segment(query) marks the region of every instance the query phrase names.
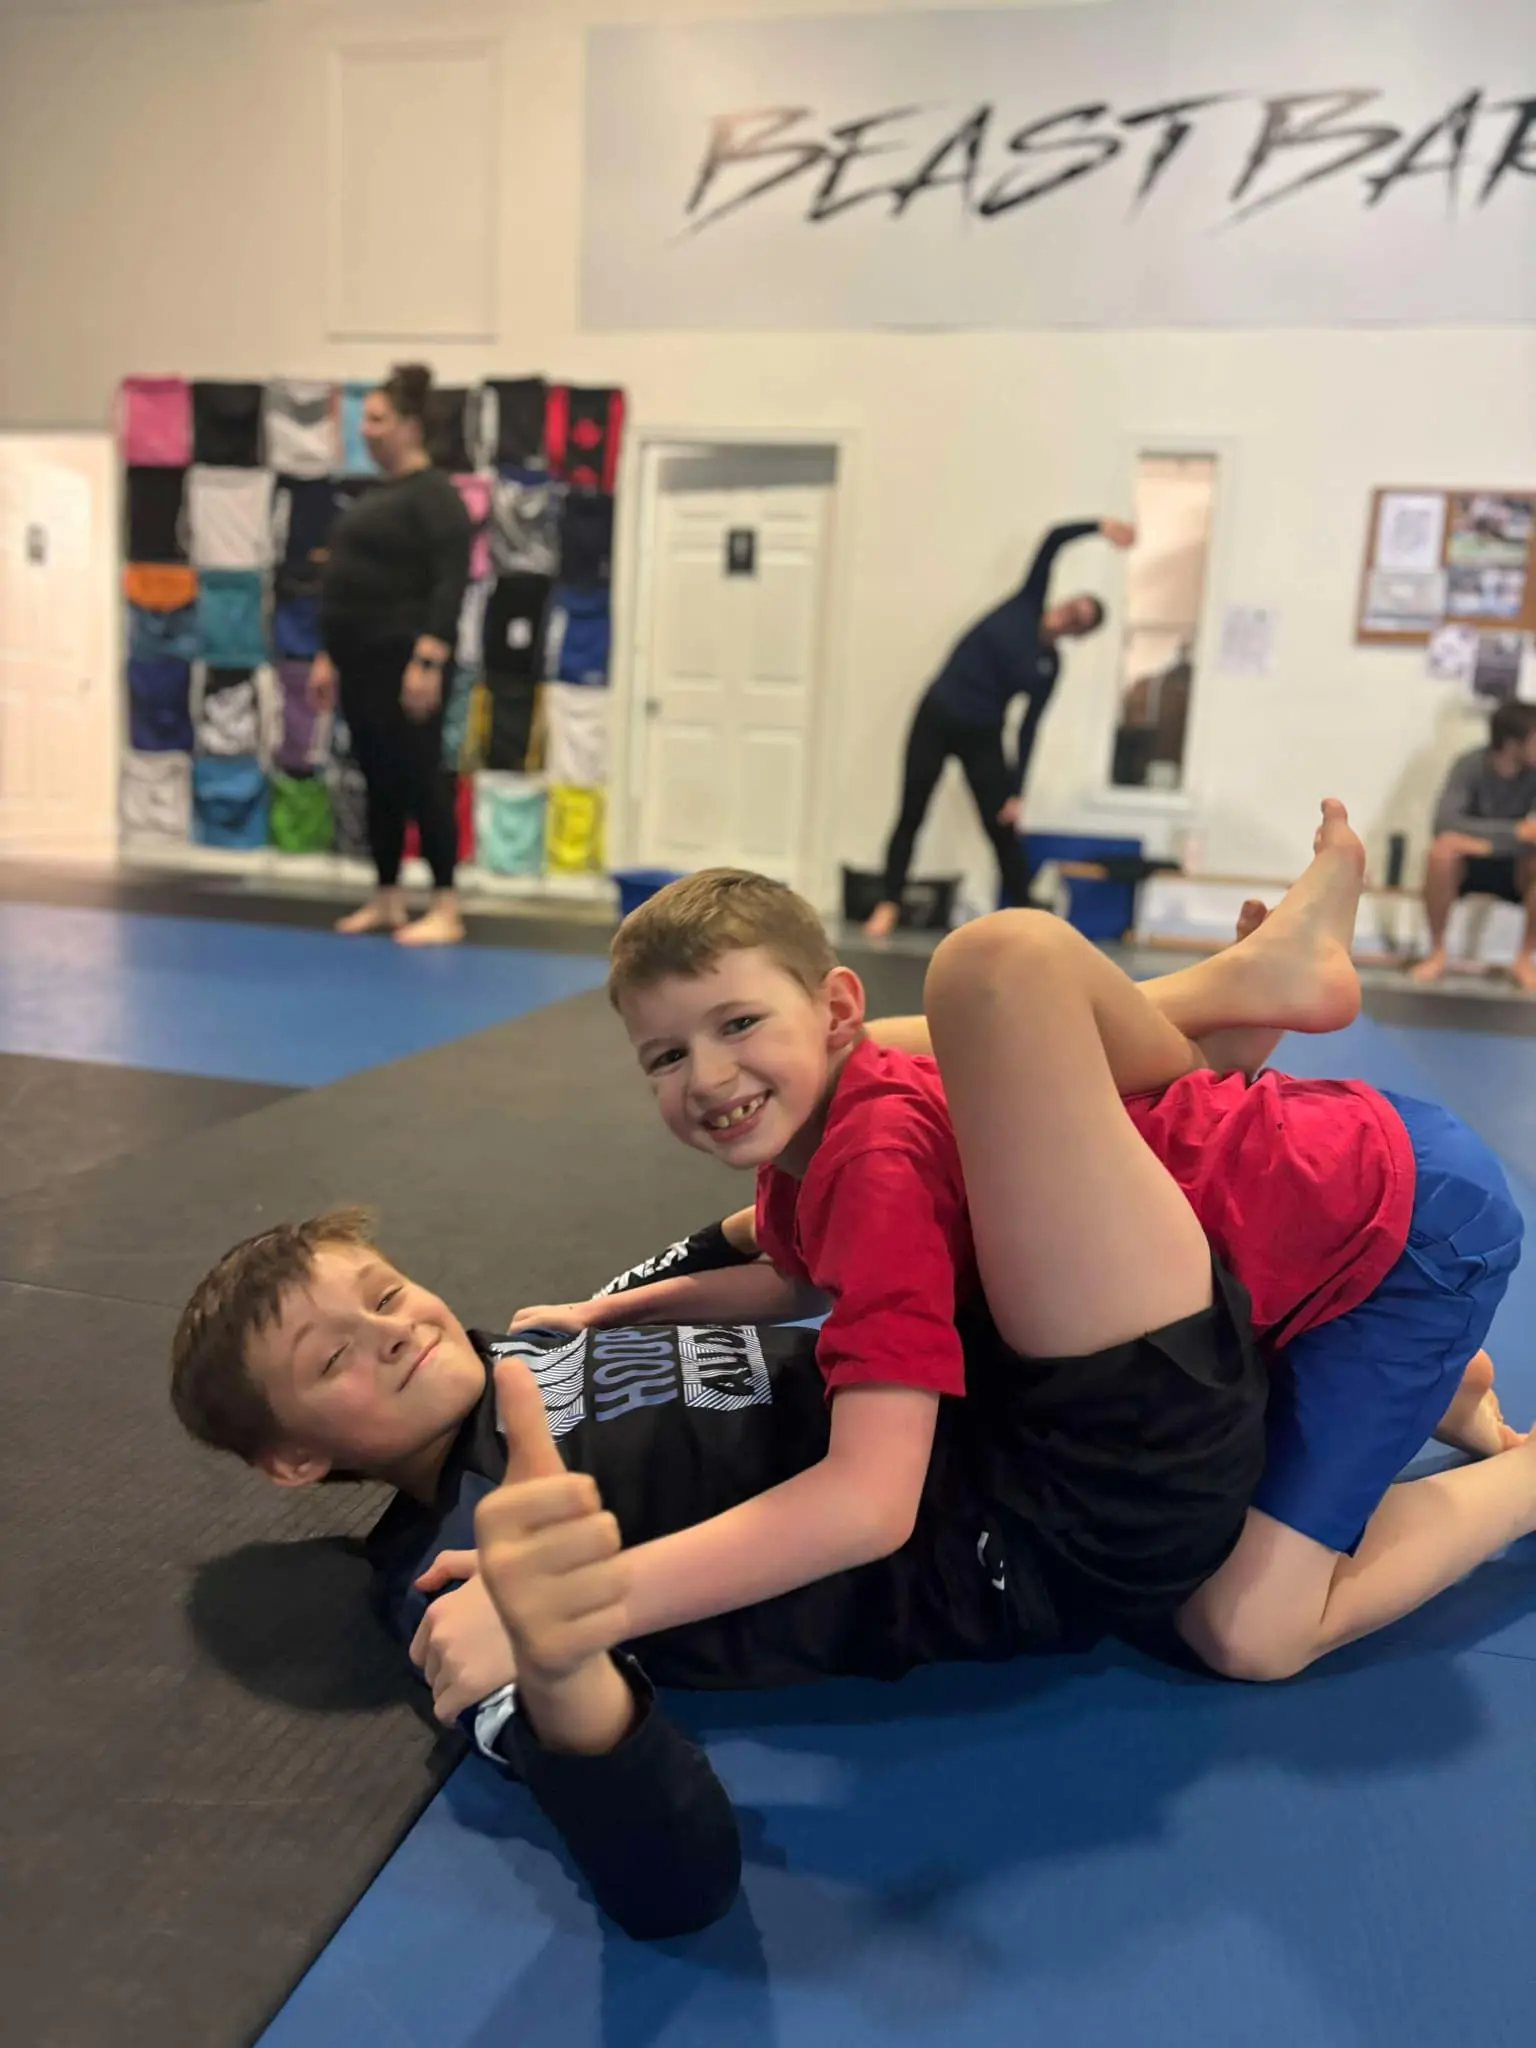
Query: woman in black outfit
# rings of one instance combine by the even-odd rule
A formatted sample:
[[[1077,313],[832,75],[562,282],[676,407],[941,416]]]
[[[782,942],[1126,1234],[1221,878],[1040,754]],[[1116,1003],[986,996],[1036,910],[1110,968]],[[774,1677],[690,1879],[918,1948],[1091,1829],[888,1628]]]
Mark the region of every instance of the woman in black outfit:
[[[368,832],[379,884],[371,901],[337,923],[343,933],[392,930],[400,944],[452,944],[465,936],[454,882],[457,840],[453,777],[441,764],[444,703],[468,567],[472,527],[451,478],[430,465],[423,438],[431,375],[423,365],[399,365],[365,403],[361,431],[384,480],[356,500],[331,529],[321,595],[323,649],[311,667],[310,696],[322,708],[339,700],[367,787]],[[432,869],[435,896],[427,914],[410,924],[398,878],[407,821],[416,821],[423,855]]]

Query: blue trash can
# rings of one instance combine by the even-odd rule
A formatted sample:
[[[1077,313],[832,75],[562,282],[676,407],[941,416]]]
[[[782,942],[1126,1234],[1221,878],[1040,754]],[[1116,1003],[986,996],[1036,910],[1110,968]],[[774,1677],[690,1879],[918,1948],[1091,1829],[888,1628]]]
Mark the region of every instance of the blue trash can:
[[[679,872],[651,869],[629,869],[613,872],[611,878],[618,887],[621,918],[626,917],[634,910],[669,884],[684,878]]]
[[[1085,936],[1094,939],[1119,939],[1135,923],[1135,889],[1130,882],[1068,879],[1068,921]],[[1064,833],[1025,833],[1021,837],[1031,875],[1047,862],[1090,862],[1113,857],[1140,858],[1143,844],[1139,839]]]

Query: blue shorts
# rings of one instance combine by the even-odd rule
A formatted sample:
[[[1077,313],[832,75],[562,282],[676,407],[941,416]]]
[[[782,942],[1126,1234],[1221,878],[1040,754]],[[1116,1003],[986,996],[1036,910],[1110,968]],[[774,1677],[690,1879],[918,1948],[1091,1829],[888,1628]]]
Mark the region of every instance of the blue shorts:
[[[1416,1189],[1406,1250],[1373,1293],[1352,1311],[1298,1337],[1276,1355],[1268,1420],[1266,1471],[1253,1504],[1263,1512],[1336,1551],[1352,1552],[1386,1490],[1432,1434],[1450,1404],[1467,1363],[1482,1346],[1520,1254],[1523,1224],[1495,1155],[1475,1134],[1440,1107],[1386,1093],[1407,1131],[1416,1161]]]

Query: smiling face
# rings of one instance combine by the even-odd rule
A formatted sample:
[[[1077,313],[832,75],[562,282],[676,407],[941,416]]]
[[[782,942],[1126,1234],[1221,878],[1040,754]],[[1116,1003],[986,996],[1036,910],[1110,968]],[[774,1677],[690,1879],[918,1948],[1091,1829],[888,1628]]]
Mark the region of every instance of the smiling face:
[[[484,1390],[485,1369],[461,1325],[442,1301],[401,1274],[371,1245],[323,1244],[316,1251],[308,1278],[284,1292],[276,1321],[252,1333],[245,1347],[246,1366],[266,1397],[279,1432],[277,1445],[257,1459],[273,1478],[288,1486],[312,1483],[334,1468],[377,1476],[413,1491],[429,1490],[453,1435]]]
[[[729,950],[697,976],[670,976],[622,995],[620,1013],[668,1129],[684,1143],[743,1170],[774,1161],[799,1172],[818,1132],[820,1119],[843,1056],[859,1037],[863,1020],[863,989],[846,968],[834,968],[814,996],[776,962],[765,948]]]

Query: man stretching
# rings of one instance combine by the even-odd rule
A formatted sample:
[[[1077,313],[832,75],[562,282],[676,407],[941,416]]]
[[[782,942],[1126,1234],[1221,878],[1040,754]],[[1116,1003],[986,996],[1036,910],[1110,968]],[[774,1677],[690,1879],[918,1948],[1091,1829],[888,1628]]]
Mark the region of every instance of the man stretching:
[[[1005,901],[1022,906],[1029,899],[1029,874],[1018,835],[1022,790],[1038,728],[1059,673],[1058,641],[1090,634],[1104,621],[1105,609],[1098,597],[1082,594],[1045,606],[1051,570],[1063,546],[1096,533],[1122,549],[1134,544],[1136,530],[1124,521],[1110,520],[1059,525],[1046,535],[1021,587],[964,633],[919,703],[907,740],[900,815],[887,850],[882,899],[864,926],[868,937],[883,938],[896,928],[916,839],[947,759],[959,760],[998,862]],[[1005,758],[1004,728],[1009,706],[1019,695],[1027,699],[1013,763]]]

